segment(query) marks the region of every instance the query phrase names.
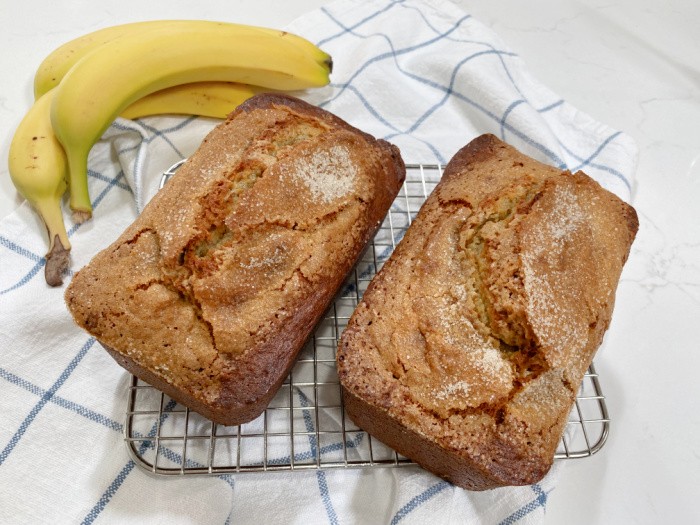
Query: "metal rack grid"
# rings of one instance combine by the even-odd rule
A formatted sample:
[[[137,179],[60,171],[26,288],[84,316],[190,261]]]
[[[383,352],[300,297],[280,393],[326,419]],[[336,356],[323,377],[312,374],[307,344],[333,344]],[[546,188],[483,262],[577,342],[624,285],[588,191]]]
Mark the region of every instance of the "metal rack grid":
[[[292,371],[263,414],[251,423],[230,427],[216,424],[172,400],[154,388],[133,376],[127,392],[128,399],[125,428],[125,439],[130,455],[139,466],[153,473],[169,475],[200,474],[214,475],[239,472],[367,467],[399,467],[416,465],[360,429],[345,415],[335,363],[337,341],[368,284],[400,240],[421,206],[442,175],[442,167],[437,165],[408,165],[406,181],[385,220],[328,311],[301,352]],[[555,460],[591,456],[603,447],[608,435],[610,420],[596,369],[592,364],[584,378],[566,428],[555,455]],[[163,183],[179,167],[179,163],[165,173]]]

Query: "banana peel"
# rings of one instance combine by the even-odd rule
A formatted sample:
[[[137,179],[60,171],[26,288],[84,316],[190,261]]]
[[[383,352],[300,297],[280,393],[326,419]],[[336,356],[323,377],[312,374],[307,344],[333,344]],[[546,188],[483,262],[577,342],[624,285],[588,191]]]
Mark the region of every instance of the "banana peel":
[[[60,286],[70,263],[70,244],[65,227],[61,205],[62,198],[69,187],[73,222],[80,224],[91,217],[92,209],[87,186],[87,153],[116,116],[132,118],[161,114],[188,114],[223,118],[246,99],[262,91],[298,89],[327,85],[332,66],[332,58],[310,42],[294,34],[265,28],[207,21],[171,21],[163,20],[117,26],[83,36],[58,48],[43,61],[35,78],[35,102],[19,125],[11,143],[8,161],[10,176],[19,193],[25,197],[39,215],[47,230],[49,249],[46,255],[45,280],[51,286]],[[113,75],[115,56],[125,56],[129,66],[122,69],[129,74],[115,82]],[[144,48],[164,50],[165,55],[143,52]],[[86,82],[92,97],[84,97]],[[211,62],[202,70],[203,58]]]
[[[49,250],[46,256],[45,274],[47,283],[52,286],[62,285],[62,277],[69,265],[70,259],[69,255],[71,247],[65,227],[61,206],[61,199],[67,188],[67,160],[63,149],[54,135],[50,120],[50,108],[53,98],[53,90],[38,99],[19,124],[11,142],[8,157],[8,166],[11,179],[18,191],[32,206],[37,212],[46,228],[49,240]]]

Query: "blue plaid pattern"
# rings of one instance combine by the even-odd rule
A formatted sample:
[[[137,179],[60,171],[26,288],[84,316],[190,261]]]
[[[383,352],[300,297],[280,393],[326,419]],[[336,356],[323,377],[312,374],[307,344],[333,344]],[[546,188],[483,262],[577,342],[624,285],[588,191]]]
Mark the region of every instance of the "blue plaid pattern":
[[[629,200],[636,150],[628,136],[598,124],[531,79],[517,55],[481,24],[448,3],[382,0],[370,2],[338,2],[302,18],[290,28],[319,43],[335,57],[336,68],[331,87],[302,95],[370,133],[398,144],[408,162],[446,162],[466,141],[483,132],[492,132],[535,157],[564,169],[584,170],[608,188]],[[67,498],[83,503],[49,508],[66,513],[66,521],[92,523],[104,516],[130,482],[169,494],[167,482],[148,478],[127,458],[121,441],[123,412],[122,390],[115,389],[125,375],[92,339],[74,328],[62,304],[61,290],[48,290],[43,282],[45,241],[26,204],[2,222],[0,233],[0,340],[4,348],[0,361],[1,414],[6,414],[0,433],[0,501],[5,516],[52,521],[38,497],[26,503],[40,510],[28,510],[14,489],[31,491],[29,482],[16,482],[21,473],[36,471],[35,459],[48,431],[64,444],[66,453],[90,456],[90,446],[73,446],[76,440],[97,439],[109,443],[110,457],[92,468],[102,474],[84,478],[84,490]],[[110,139],[97,145],[91,155],[89,177],[95,221],[69,227],[75,269],[86,263],[96,250],[109,244],[135,216],[154,191],[154,174],[191,153],[213,122],[192,117],[143,119],[139,122],[117,121],[108,132]],[[467,516],[475,518],[495,501],[510,498],[513,504],[499,507],[499,515],[488,514],[487,522],[508,524],[541,520],[552,485],[544,483],[485,496],[468,494],[423,472],[420,483],[405,484],[385,517],[391,524],[438,518],[441,509],[463,504]],[[348,523],[353,511],[343,492],[348,479],[360,472],[318,471],[292,474],[285,481],[303,486],[305,505],[313,509],[311,522]],[[245,521],[245,502],[236,501],[235,494],[249,483],[263,483],[260,477],[225,476],[197,480],[198,487],[205,491],[214,484],[233,494],[232,507],[221,510],[222,523]],[[54,479],[34,481],[49,494],[60,476],[73,476],[71,458],[52,458]],[[300,460],[340,448],[341,443],[322,446],[310,435],[307,450],[296,451]],[[160,451],[165,457],[178,458],[180,453],[165,446]],[[270,508],[270,516],[255,516],[256,521],[274,521],[277,511]],[[314,419],[309,414],[305,419],[308,431],[314,431]],[[71,421],[69,429],[55,423],[63,418]],[[114,522],[120,511],[104,519]],[[61,498],[46,499],[54,506]],[[395,473],[401,484],[404,472]],[[141,447],[154,446],[146,440]]]

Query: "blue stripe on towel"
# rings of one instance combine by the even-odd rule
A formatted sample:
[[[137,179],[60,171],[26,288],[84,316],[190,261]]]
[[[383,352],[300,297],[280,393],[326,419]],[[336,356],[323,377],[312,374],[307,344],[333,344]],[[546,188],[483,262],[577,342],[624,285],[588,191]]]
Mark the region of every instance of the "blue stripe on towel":
[[[119,472],[81,523],[84,525],[88,525],[94,522],[95,520],[106,507],[136,465],[133,461],[129,460]],[[158,421],[154,423],[149,432],[148,437],[154,437],[157,429],[169,415],[169,411],[177,404],[172,400],[164,407],[164,411]],[[151,441],[143,441],[139,448],[139,454],[143,454],[148,449],[154,446]]]
[[[507,108],[501,118],[500,125],[500,133],[502,140],[506,141],[505,134],[505,127],[506,121],[509,115],[515,108],[521,104],[527,102],[522,99],[518,99],[511,103]]]
[[[6,248],[18,254],[31,260],[36,262],[41,261],[42,257],[25,248],[21,246],[9,239],[3,236],[0,236],[0,244]]]
[[[42,258],[39,262],[38,262],[21,278],[15,283],[9,287],[0,291],[0,295],[6,294],[19,288],[23,286],[29,282],[45,265],[46,260]]]
[[[118,432],[123,431],[123,426],[119,423],[80,404],[68,400],[58,395],[48,395],[48,391],[2,368],[0,368],[0,378],[4,379],[9,382],[37,396],[42,397],[46,396],[49,401],[61,407],[72,411],[92,421],[100,424]]]
[[[0,236],[0,245],[13,251],[36,262],[25,275],[16,282],[8,287],[0,291],[0,295],[13,291],[23,286],[32,280],[46,264],[46,259],[17,244],[3,236]],[[107,185],[92,202],[93,210],[97,208],[113,187],[118,187],[126,191],[131,192],[129,186],[120,182],[125,179],[124,172],[120,170],[118,174],[113,178],[109,178],[100,173],[93,170],[89,170],[89,176],[96,179],[107,182]],[[84,223],[80,224],[74,224],[67,232],[69,239]]]
[[[432,38],[410,46],[398,49],[394,49],[391,39],[386,34],[377,34],[385,38],[392,51],[378,54],[368,59],[356,69],[348,81],[336,86],[342,89],[328,100],[319,105],[324,106],[340,96],[345,89],[366,69],[372,64],[390,58],[394,59],[398,56],[409,53],[416,50],[430,45],[446,37],[455,31],[464,21],[469,19],[471,15],[466,15],[460,19],[448,30]],[[333,20],[332,15],[329,15]]]
[[[133,131],[141,134],[142,139],[138,144],[128,147],[122,148],[116,153],[121,154],[138,149],[144,144],[149,144],[159,138],[166,142],[181,159],[185,157],[167,135],[174,132],[180,131],[195,121],[199,120],[202,117],[194,116],[190,116],[185,118],[181,121],[174,125],[163,129],[159,129],[146,123],[147,122],[138,120],[138,125],[151,134],[146,136],[134,126],[125,125],[115,121],[112,125],[115,129],[127,131]]]
[[[325,473],[323,470],[317,470],[316,473],[317,482],[323,503],[325,509],[330,523],[336,525],[339,523],[337,514],[333,506],[331,501]]]
[[[391,525],[395,525],[408,516],[412,512],[436,495],[452,485],[445,481],[442,481],[434,485],[433,485],[418,495],[413,498],[396,512],[391,521]]]
[[[104,509],[126,479],[135,466],[134,462],[130,460],[121,470],[102,495],[98,501],[81,523],[83,525],[88,525],[94,522],[94,521]]]
[[[391,48],[391,52],[381,54],[371,57],[358,67],[347,82],[332,85],[339,88],[332,98],[319,105],[325,106],[338,97],[346,90],[353,90],[364,106],[380,122],[394,130],[396,132],[383,138],[388,139],[401,134],[407,134],[416,129],[430,114],[436,107],[431,108],[407,130],[399,130],[385,118],[368,102],[354,86],[353,82],[364,69],[376,61],[393,58],[399,71],[416,80],[444,91],[446,95],[439,105],[452,95],[482,112],[501,126],[501,136],[505,138],[505,131],[510,132],[516,137],[542,153],[556,166],[561,169],[567,169],[567,163],[553,151],[520,129],[506,123],[506,118],[513,108],[521,102],[516,101],[511,104],[505,114],[499,117],[463,93],[454,90],[454,86],[443,86],[402,70],[395,58],[400,55],[431,44],[445,38],[452,38],[452,34],[456,28],[471,16],[466,14],[448,31],[440,33],[434,26],[427,24],[437,35],[433,38],[412,46],[401,49],[394,49],[391,39],[385,33],[374,33],[370,36],[382,36]],[[375,18],[379,14],[393,7],[396,3],[392,2],[356,23],[349,25],[344,23],[325,8],[321,10],[325,15],[343,30],[318,42],[324,44],[349,33],[358,38],[368,38],[357,31],[367,22]],[[505,73],[521,100],[527,102],[503,57],[507,56],[516,56],[518,54],[497,50],[490,44],[484,42],[496,55],[501,62]],[[587,158],[576,169],[587,166],[609,173],[622,180],[629,189],[631,184],[620,172],[609,166],[592,162],[592,158]],[[564,101],[560,99],[536,111],[544,113],[562,105]],[[445,161],[432,145],[427,144],[433,151],[439,162]],[[416,7],[403,5],[401,7],[416,10],[426,22],[425,16]],[[575,154],[568,148],[562,144],[567,153],[576,158]],[[604,141],[597,149],[602,150],[608,141]],[[469,42],[458,38],[453,38],[458,41]]]
[[[22,422],[17,430],[0,454],[0,464],[1,466],[20,441],[31,424],[39,413],[50,400],[58,389],[62,386],[95,342],[94,338],[90,337],[60,375],[54,384],[41,397],[38,403],[32,409]]]
[[[544,511],[546,507],[547,499],[547,494],[538,483],[530,486],[535,493],[535,498],[511,514],[504,520],[500,522],[500,525],[510,525],[520,520],[535,510],[541,507]]]
[[[88,176],[95,179],[117,187],[131,193],[132,191],[129,185],[119,180],[124,178],[123,172],[120,171],[120,174],[118,174],[116,179],[108,177],[101,173],[91,169],[88,169]]]
[[[383,8],[378,10],[362,19],[358,22],[351,26],[347,27],[342,24],[332,16],[326,7],[322,7],[321,10],[323,12],[343,30],[331,36],[321,40],[316,44],[320,47],[337,38],[345,34],[375,18],[379,15],[387,11],[395,6],[398,2],[391,2]]]
[[[617,170],[608,166],[595,163],[593,161],[613,140],[622,134],[618,131],[613,133],[600,144],[588,157],[584,158],[579,156],[570,150],[566,145],[559,141],[560,146],[571,156],[581,162],[570,169],[573,172],[584,169],[587,166],[609,173],[613,175],[623,182],[628,189],[631,190],[631,184],[625,176]]]
[[[324,507],[330,523],[334,525],[338,525],[338,517],[330,498],[325,472],[321,470],[316,470],[316,477],[319,490]],[[303,410],[303,417],[307,433],[314,432],[314,424],[308,410]],[[320,454],[315,434],[309,434],[308,437],[311,449],[312,457],[316,457],[316,454]],[[300,401],[301,407],[307,407],[311,406],[310,400],[301,390],[297,390]]]

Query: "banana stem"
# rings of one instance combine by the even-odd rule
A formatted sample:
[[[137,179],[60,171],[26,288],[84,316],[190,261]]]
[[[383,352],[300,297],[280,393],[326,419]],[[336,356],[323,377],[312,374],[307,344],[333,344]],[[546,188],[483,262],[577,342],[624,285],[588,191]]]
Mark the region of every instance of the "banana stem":
[[[64,224],[59,200],[53,199],[44,199],[32,203],[42,219],[46,227],[49,239],[49,250],[46,255],[45,276],[46,282],[51,286],[61,286],[63,275],[68,268],[70,263],[70,251],[71,247]]]
[[[66,151],[68,156],[70,207],[73,212],[73,220],[79,225],[92,217],[92,208],[88,188],[87,163],[87,154],[81,151],[71,150],[67,147]]]
[[[68,269],[70,262],[70,251],[64,247],[58,235],[56,235],[50,252],[46,255],[45,275],[45,279],[48,284],[53,287],[62,285],[64,272]]]

